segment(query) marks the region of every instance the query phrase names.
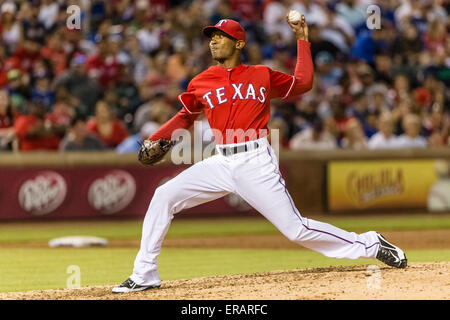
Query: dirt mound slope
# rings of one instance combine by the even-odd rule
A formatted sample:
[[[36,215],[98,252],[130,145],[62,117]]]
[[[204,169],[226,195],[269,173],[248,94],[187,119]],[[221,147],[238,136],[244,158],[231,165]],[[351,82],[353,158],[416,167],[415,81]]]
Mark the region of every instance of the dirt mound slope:
[[[364,266],[336,267],[298,270],[276,271],[254,274],[209,277],[183,280],[164,281],[160,288],[131,294],[111,294],[112,286],[103,286],[83,287],[79,289],[49,290],[22,292],[0,293],[0,299],[54,299],[135,300],[143,299],[154,300],[183,300],[188,299],[211,300],[215,299],[226,300],[236,299],[255,300],[265,299],[274,300],[286,300],[299,299],[304,300],[345,299],[447,299],[450,295],[450,262],[441,262],[437,263],[412,263],[405,269],[397,269],[378,265]]]

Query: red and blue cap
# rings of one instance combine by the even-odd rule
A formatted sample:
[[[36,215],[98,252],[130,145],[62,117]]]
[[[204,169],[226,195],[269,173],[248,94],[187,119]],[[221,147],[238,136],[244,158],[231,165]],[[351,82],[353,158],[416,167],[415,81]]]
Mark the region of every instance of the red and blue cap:
[[[225,33],[231,37],[237,40],[241,40],[245,42],[246,38],[245,31],[241,25],[236,21],[229,19],[222,19],[214,26],[207,26],[203,28],[203,32],[207,37],[211,38],[212,31],[219,30]]]

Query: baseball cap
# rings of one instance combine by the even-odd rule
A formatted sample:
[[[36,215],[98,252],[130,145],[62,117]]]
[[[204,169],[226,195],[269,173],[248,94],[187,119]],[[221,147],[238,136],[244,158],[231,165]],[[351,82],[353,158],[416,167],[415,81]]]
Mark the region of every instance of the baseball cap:
[[[245,31],[241,25],[236,21],[229,19],[222,19],[214,26],[207,26],[203,28],[203,34],[210,38],[213,31],[218,30],[219,30],[227,34],[233,38],[237,40],[240,40],[245,41],[246,39]]]
[[[9,13],[14,14],[16,11],[16,7],[14,3],[9,2],[5,2],[1,7],[1,13]]]

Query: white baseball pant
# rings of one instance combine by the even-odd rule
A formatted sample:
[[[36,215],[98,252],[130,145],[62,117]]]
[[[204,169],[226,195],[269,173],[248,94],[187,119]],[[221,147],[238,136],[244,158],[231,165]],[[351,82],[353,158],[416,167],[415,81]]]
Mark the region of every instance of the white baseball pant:
[[[360,234],[343,230],[329,224],[302,217],[297,209],[285,186],[274,151],[266,138],[258,139],[259,148],[249,151],[226,156],[219,153],[193,165],[166,183],[157,188],[151,201],[145,217],[142,231],[141,246],[134,263],[134,270],[131,279],[139,285],[160,285],[161,281],[157,268],[157,258],[161,250],[163,240],[168,230],[174,215],[184,209],[193,207],[216,199],[231,193],[236,193],[272,223],[290,240],[329,257],[354,259],[361,258],[376,258],[379,243],[376,233],[372,231]],[[218,144],[217,150],[222,147]]]

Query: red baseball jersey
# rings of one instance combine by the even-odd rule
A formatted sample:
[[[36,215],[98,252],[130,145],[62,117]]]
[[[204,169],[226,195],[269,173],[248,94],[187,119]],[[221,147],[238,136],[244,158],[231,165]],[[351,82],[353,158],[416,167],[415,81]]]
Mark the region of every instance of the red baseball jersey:
[[[182,110],[148,139],[154,140],[163,139],[170,139],[171,133],[178,128],[188,128],[199,115],[204,111],[208,120],[217,144],[228,144],[254,140],[267,135],[267,126],[270,116],[270,99],[277,98],[285,98],[307,92],[312,88],[313,78],[313,67],[310,49],[310,42],[298,40],[298,57],[294,76],[272,70],[266,66],[260,65],[250,66],[242,64],[233,68],[227,68],[217,65],[209,68],[192,79],[188,86],[188,91],[177,97],[183,106]]]

